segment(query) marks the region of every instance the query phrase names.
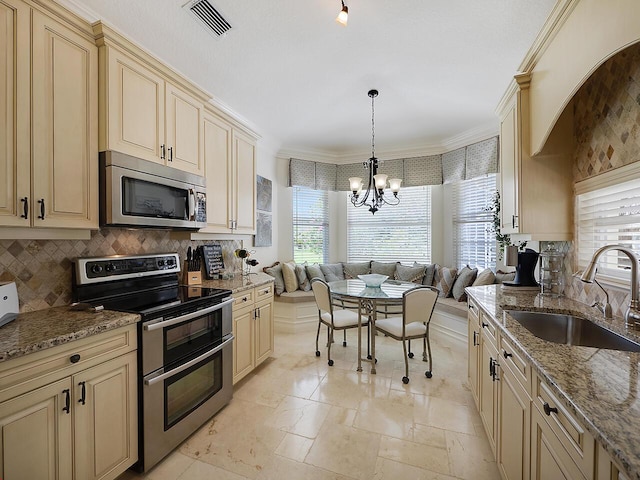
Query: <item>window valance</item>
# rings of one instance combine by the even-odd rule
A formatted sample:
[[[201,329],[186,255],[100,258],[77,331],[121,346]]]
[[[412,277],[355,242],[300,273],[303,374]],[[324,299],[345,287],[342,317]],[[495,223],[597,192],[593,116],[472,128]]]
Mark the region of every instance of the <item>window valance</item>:
[[[385,173],[391,178],[402,178],[404,187],[431,185],[437,185],[475,178],[498,171],[498,137],[493,137],[486,140],[439,155],[380,161],[379,171]],[[362,162],[338,165],[291,158],[289,168],[289,186],[301,186],[318,190],[349,191],[348,177],[365,177],[367,172]]]

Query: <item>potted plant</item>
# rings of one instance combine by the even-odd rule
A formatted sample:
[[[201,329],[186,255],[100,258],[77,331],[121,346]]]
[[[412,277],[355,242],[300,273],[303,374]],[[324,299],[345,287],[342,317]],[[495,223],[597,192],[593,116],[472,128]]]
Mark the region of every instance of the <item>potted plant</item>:
[[[488,231],[494,233],[497,245],[497,259],[501,261],[503,257],[506,248],[510,247],[514,247],[517,249],[522,249],[526,247],[527,243],[526,241],[518,242],[517,244],[511,242],[510,234],[502,234],[501,230],[500,203],[500,194],[497,189],[491,200],[491,203],[485,210],[492,213],[492,223],[490,227],[488,227]]]

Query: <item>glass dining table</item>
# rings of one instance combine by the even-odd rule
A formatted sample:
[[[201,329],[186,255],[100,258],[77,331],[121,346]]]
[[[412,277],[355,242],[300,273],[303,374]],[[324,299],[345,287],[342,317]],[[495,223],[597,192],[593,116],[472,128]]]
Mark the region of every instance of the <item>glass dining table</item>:
[[[378,314],[391,315],[402,315],[402,308],[403,294],[407,291],[419,286],[414,283],[395,280],[387,280],[379,287],[368,287],[361,279],[346,279],[328,282],[333,298],[346,308],[357,308],[359,317],[358,326],[358,364],[357,371],[362,371],[362,361],[371,362],[371,373],[376,374],[375,339],[376,334],[375,323]],[[368,318],[371,327],[368,344],[369,356],[362,358],[361,332],[363,316]]]

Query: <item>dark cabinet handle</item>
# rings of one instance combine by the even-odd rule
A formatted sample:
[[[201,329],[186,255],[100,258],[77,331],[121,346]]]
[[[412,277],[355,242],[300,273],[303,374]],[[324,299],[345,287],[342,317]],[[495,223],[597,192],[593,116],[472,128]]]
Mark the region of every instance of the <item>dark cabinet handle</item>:
[[[44,220],[45,216],[45,200],[43,199],[38,200],[38,202],[39,204],[40,202],[40,215],[37,217],[40,219]]]
[[[80,361],[81,357],[79,354],[73,354],[70,358],[71,363],[75,363],[74,364]]]
[[[506,360],[508,357],[512,357],[514,355],[511,353],[509,353],[505,350],[503,350],[503,356]]]
[[[28,219],[29,206],[28,205],[28,197],[23,197],[25,198],[21,198],[21,202],[23,202],[23,215],[21,215],[21,218]]]
[[[70,390],[68,389],[64,389],[63,392],[64,395],[65,393],[65,406],[62,410],[68,414],[70,413]]]
[[[487,323],[482,322],[481,324],[483,329],[484,328],[490,325]]]
[[[173,160],[173,147],[168,147],[169,157],[168,161],[169,160],[171,163]]]
[[[86,386],[84,381],[83,381],[78,384],[81,388],[81,397],[78,402],[83,405],[85,405],[86,397]]]
[[[473,331],[473,347],[478,346],[477,337],[477,332]]]
[[[543,409],[546,415],[549,416],[552,412],[557,414],[558,413],[558,409],[554,407],[550,407],[550,405],[546,402],[544,402],[543,407]]]
[[[161,154],[160,158],[164,160],[166,157],[166,149],[165,144],[162,144],[161,147]]]
[[[489,375],[493,377],[494,373],[494,362],[493,358],[490,358],[489,363]]]

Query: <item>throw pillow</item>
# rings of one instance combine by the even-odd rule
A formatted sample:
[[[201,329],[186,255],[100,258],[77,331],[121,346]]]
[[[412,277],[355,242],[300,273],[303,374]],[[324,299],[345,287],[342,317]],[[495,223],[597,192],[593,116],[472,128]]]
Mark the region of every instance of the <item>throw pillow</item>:
[[[421,283],[423,279],[425,271],[426,266],[424,265],[405,266],[401,264],[396,265],[395,279],[398,280],[416,283]]]
[[[397,262],[391,263],[384,263],[375,261],[371,261],[371,274],[377,274],[386,275],[391,279],[395,278],[395,274]]]
[[[434,286],[434,278],[435,272],[438,266],[437,264],[432,264],[424,265],[414,262],[413,267],[422,266],[425,268],[424,276],[422,280],[423,285]]]
[[[284,280],[285,288],[286,292],[293,292],[298,290],[298,281],[295,270],[295,262],[286,262],[282,264],[282,272]]]
[[[370,262],[361,262],[359,263],[343,263],[344,277],[346,279],[353,279],[358,278],[358,275],[370,274]]]
[[[437,271],[437,278],[438,280],[435,286],[439,292],[439,296],[444,297],[449,297],[451,293],[451,290],[455,281],[457,273],[457,268],[444,267],[440,267]]]
[[[471,269],[468,265],[461,269],[456,278],[452,288],[452,294],[453,298],[460,302],[467,301],[467,296],[465,290],[465,288],[471,285],[475,279],[478,273],[478,268]]]
[[[315,278],[319,278],[323,280],[324,282],[325,278],[323,272],[322,272],[319,264],[314,264],[312,265],[308,265],[306,266],[307,276],[310,281]]]
[[[516,272],[504,272],[500,270],[498,270],[495,275],[497,283],[511,282],[515,280],[515,278]]]
[[[479,273],[477,277],[471,286],[481,286],[494,284],[496,279],[495,275],[491,269],[488,268]]]
[[[305,291],[310,291],[311,287],[310,282],[307,276],[306,269],[306,261],[305,264],[297,264],[295,267],[295,271],[299,287],[300,290]]]
[[[339,280],[344,280],[344,277],[342,263],[337,263],[335,264],[321,264],[320,267],[321,270],[324,275],[325,280],[328,282]]]
[[[276,295],[281,295],[285,290],[284,278],[283,277],[282,268],[278,261],[275,264],[269,267],[262,268],[264,272],[274,277],[274,288]]]
[[[440,265],[436,263],[437,264],[433,264],[433,273],[432,282],[430,285],[435,287],[439,282],[440,280],[439,273]],[[425,279],[422,284],[426,284],[426,282],[427,272],[425,272]]]

